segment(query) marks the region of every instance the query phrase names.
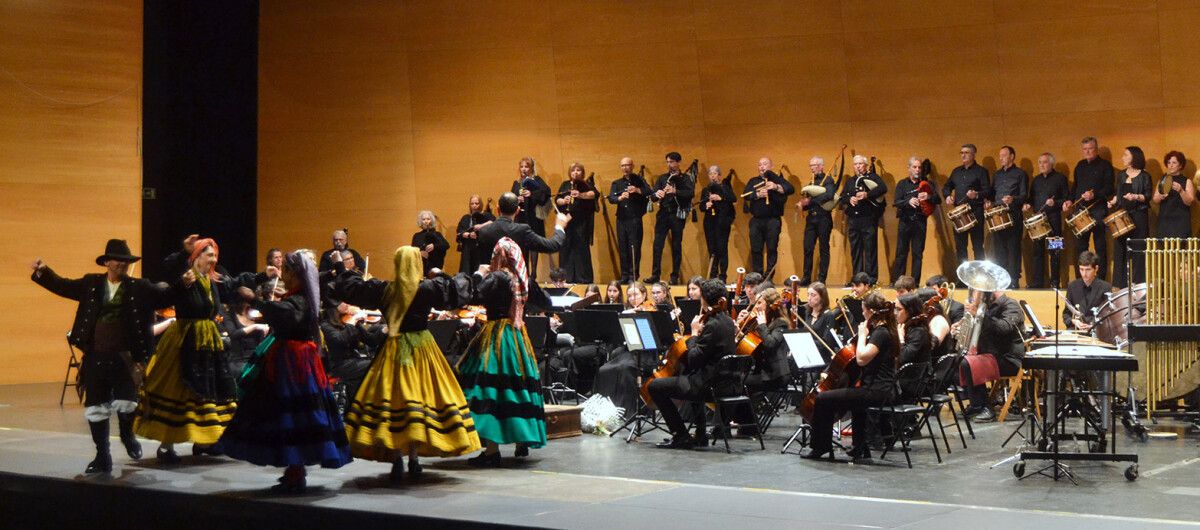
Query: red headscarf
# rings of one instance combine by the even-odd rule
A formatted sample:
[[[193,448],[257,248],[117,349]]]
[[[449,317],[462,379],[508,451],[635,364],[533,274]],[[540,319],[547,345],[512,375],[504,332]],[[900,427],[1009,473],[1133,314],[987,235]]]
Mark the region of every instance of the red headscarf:
[[[210,238],[197,239],[193,244],[193,249],[188,259],[189,266],[194,266],[196,259],[198,259],[205,249],[211,246],[215,256],[219,257],[219,248],[214,239]],[[216,270],[215,263],[208,273],[208,279],[216,281],[220,278]]]

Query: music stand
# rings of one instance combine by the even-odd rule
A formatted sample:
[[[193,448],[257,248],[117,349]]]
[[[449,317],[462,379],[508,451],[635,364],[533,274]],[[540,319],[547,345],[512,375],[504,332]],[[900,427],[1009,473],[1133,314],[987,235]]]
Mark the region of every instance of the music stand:
[[[690,325],[694,318],[700,314],[700,301],[684,298],[676,298],[677,307],[681,310],[679,320],[686,325]]]
[[[598,304],[593,304],[586,307],[587,310],[607,311],[614,312],[622,312],[625,308],[623,304],[615,303],[596,303]]]
[[[639,394],[635,401],[641,401],[640,390],[643,385],[643,376],[641,359],[642,353],[651,352],[656,354],[667,347],[659,341],[660,335],[656,332],[655,320],[650,316],[660,313],[633,313],[618,315],[619,327],[627,349],[634,354],[638,373],[635,392]],[[657,429],[669,434],[669,431],[657,421],[657,410],[651,408],[649,403],[642,401],[635,414],[620,427],[609,434],[610,438],[622,430],[628,429],[627,443]]]
[[[814,370],[819,371],[827,365],[812,335],[806,331],[786,331],[782,334],[789,349],[789,354],[802,372],[810,373]],[[802,422],[781,449],[781,453],[787,453],[790,446],[798,441],[801,447],[809,447],[811,427],[807,422]],[[799,387],[806,395],[808,390],[807,385]]]

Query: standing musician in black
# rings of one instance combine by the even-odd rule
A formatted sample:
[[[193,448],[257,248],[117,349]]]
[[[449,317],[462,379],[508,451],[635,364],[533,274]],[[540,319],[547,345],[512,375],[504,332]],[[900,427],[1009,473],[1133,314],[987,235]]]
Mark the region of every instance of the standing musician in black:
[[[1081,141],[1081,149],[1084,158],[1077,163],[1074,169],[1074,181],[1069,200],[1062,205],[1063,212],[1069,215],[1078,202],[1086,209],[1096,224],[1090,231],[1092,245],[1089,245],[1089,234],[1081,235],[1077,241],[1077,250],[1087,250],[1093,245],[1099,264],[1099,278],[1105,278],[1107,270],[1107,239],[1106,228],[1103,221],[1107,213],[1107,201],[1114,195],[1114,168],[1110,161],[1099,157],[1097,138],[1088,136]]]
[[[472,195],[469,200],[469,213],[462,217],[456,228],[456,240],[458,244],[458,249],[461,253],[460,272],[470,275],[478,269],[479,265],[483,264],[478,247],[478,237],[477,230],[489,222],[494,221],[495,217],[490,209],[486,210],[479,195]]]
[[[815,248],[819,240],[820,259],[817,272],[816,281],[826,283],[830,260],[830,238],[833,225],[832,212],[823,208],[824,204],[835,199],[837,191],[834,179],[825,173],[824,158],[814,157],[810,159],[809,168],[813,175],[812,185],[824,187],[826,192],[811,198],[802,195],[796,206],[797,209],[807,211],[803,244],[804,258],[804,269],[800,277],[800,284],[804,286],[811,283]]]
[[[925,178],[922,160],[914,156],[908,160],[908,178],[897,182],[893,204],[897,209],[898,227],[898,240],[897,249],[891,272],[893,283],[901,276],[906,274],[908,257],[911,250],[912,260],[912,278],[920,278],[927,231],[927,219],[935,206],[942,201]]]
[[[655,283],[660,282],[662,254],[668,232],[671,237],[672,263],[673,267],[670,284],[681,284],[682,243],[685,224],[695,192],[695,184],[690,177],[680,170],[681,155],[677,152],[671,152],[666,155],[667,173],[659,176],[653,188],[651,199],[659,204],[655,225],[651,276],[643,280],[647,283]]]
[[[900,345],[894,311],[894,304],[884,299],[878,292],[867,295],[863,304],[865,320],[859,324],[856,338],[854,362],[860,371],[857,385],[823,391],[817,395],[813,416],[810,449],[803,457],[810,459],[820,459],[828,455],[829,460],[834,460],[832,437],[833,422],[847,410],[852,413],[853,445],[848,455],[857,462],[869,461],[871,457],[867,441],[867,406],[890,404],[896,397],[895,371]]]
[[[1036,209],[1038,213],[1043,214],[1050,225],[1051,230],[1048,237],[1062,237],[1062,213],[1061,206],[1068,196],[1068,186],[1067,177],[1054,169],[1055,159],[1053,154],[1046,152],[1038,157],[1038,173],[1033,179],[1030,185],[1028,202],[1023,206],[1023,211],[1027,213]],[[1032,248],[1030,277],[1027,286],[1031,288],[1046,288],[1046,245],[1044,239],[1035,243]],[[1060,260],[1058,252],[1052,252],[1050,259],[1050,287],[1060,288]]]
[[[617,221],[616,231],[620,261],[620,283],[626,284],[636,280],[640,269],[641,250],[643,238],[643,226],[642,219],[647,211],[651,189],[645,179],[633,172],[633,159],[626,157],[619,162],[623,175],[612,183],[608,197],[609,203],[617,205],[616,217]]]
[[[990,185],[988,171],[977,164],[975,159],[977,150],[975,144],[963,144],[960,150],[961,165],[953,170],[943,187],[942,194],[948,207],[953,207],[968,203],[977,222],[968,232],[955,232],[955,247],[958,263],[967,261],[967,245],[969,237],[975,260],[984,260],[984,210],[983,203],[989,192]]]
[[[1012,226],[994,233],[993,237],[994,255],[997,263],[1009,273],[1011,280],[1011,287],[1015,289],[1019,284],[1022,263],[1021,242],[1024,227],[1020,213],[1027,195],[1028,177],[1024,170],[1015,165],[1015,148],[1005,145],[999,150],[998,157],[1000,166],[992,177],[992,186],[984,208],[990,208],[993,202],[1002,204],[1007,207],[1012,221]]]
[[[418,213],[417,222],[420,230],[412,235],[411,245],[419,249],[423,262],[423,273],[427,276],[432,269],[443,269],[445,256],[449,248],[449,243],[443,235],[437,231],[437,223],[436,218],[430,210],[423,210]]]
[[[566,240],[560,252],[560,266],[566,273],[569,282],[587,284],[593,282],[593,270],[591,260],[591,245],[593,240],[594,224],[598,193],[594,186],[585,179],[585,170],[583,165],[574,161],[568,168],[569,179],[560,185],[555,202],[559,211],[569,212],[573,220],[566,228]]]
[[[511,187],[511,192],[517,195],[520,208],[515,221],[529,226],[537,236],[545,237],[545,218],[548,212],[547,208],[551,195],[551,190],[547,183],[534,173],[534,160],[530,157],[523,157],[519,162],[519,174],[518,178]],[[534,252],[526,252],[525,257],[529,279],[536,281],[537,274],[538,254]],[[489,257],[493,249],[488,248]]]
[[[841,192],[840,202],[846,209],[853,273],[864,272],[872,279],[878,278],[878,227],[885,207],[883,197],[887,190],[886,185],[878,175],[868,169],[869,160],[864,155],[857,155],[852,159],[856,176],[846,181]],[[875,184],[873,188],[867,182]]]
[[[692,438],[673,400],[700,401],[704,399],[710,382],[716,376],[719,359],[735,352],[735,324],[726,311],[716,311],[702,323],[701,316],[695,317],[691,324],[691,337],[687,339],[688,349],[683,359],[682,375],[655,379],[649,383],[648,392],[661,414],[671,433],[671,438],[659,444],[661,448],[689,449],[701,442],[706,444],[705,423],[704,414],[698,414],[696,420],[697,439]],[[727,295],[726,285],[718,279],[710,279],[701,284],[701,311],[705,315]]]
[[[782,226],[781,218],[785,211],[786,198],[795,192],[794,187],[781,176],[772,171],[773,163],[768,157],[762,157],[758,163],[759,175],[748,181],[742,194],[749,197],[743,204],[744,212],[750,214],[749,229],[751,251],[750,262],[752,271],[763,273],[769,281],[773,276],[778,257],[778,244]],[[764,269],[763,259],[764,243],[767,257],[766,269]]]
[[[722,180],[720,166],[713,165],[708,170],[709,184],[700,192],[700,199],[704,212],[704,226],[706,244],[710,258],[708,277],[726,281],[728,265],[728,244],[732,225],[736,215],[734,204],[737,199],[730,184],[730,178]]]

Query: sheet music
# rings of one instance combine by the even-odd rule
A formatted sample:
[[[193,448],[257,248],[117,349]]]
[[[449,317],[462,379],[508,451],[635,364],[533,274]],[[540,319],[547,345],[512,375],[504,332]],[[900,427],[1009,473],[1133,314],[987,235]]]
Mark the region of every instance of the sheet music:
[[[789,351],[799,368],[803,369],[824,367],[827,364],[821,355],[815,342],[811,334],[807,332],[798,332],[796,333],[784,333],[785,341],[789,347]]]

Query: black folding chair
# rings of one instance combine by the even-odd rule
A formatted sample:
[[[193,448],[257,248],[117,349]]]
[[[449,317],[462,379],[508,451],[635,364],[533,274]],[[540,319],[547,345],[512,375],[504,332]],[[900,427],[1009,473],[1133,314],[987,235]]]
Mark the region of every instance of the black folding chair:
[[[932,384],[928,397],[925,401],[931,408],[942,430],[943,439],[948,454],[952,453],[940,417],[941,407],[945,407],[950,411],[964,450],[967,446],[959,419],[959,412],[962,412],[963,420],[971,437],[975,438],[969,417],[965,414],[965,407],[962,402],[961,395],[966,392],[958,385],[959,379],[959,367],[964,358],[961,354],[947,354],[938,359],[934,366]],[[955,401],[958,405],[958,411],[955,410]]]
[[[716,406],[715,415],[717,430],[724,442],[727,453],[731,453],[729,442],[729,433],[732,428],[759,427],[759,421],[753,407],[753,401],[746,390],[745,379],[753,366],[753,357],[744,355],[727,355],[718,361],[717,375],[710,387],[708,392]],[[748,410],[752,420],[748,423],[732,423],[726,418],[725,411],[734,409],[736,407],[744,407]],[[754,437],[759,441],[760,449],[765,450],[761,429],[757,429]],[[711,443],[716,444],[714,438]]]
[[[78,381],[79,372],[81,365],[81,361],[70,341],[71,332],[67,332],[66,336],[68,348],[70,353],[62,389],[60,396],[60,407],[63,406],[65,399],[65,393],[68,387],[74,387],[78,391],[79,384]],[[72,379],[71,372],[73,368],[76,374],[74,379]],[[79,394],[79,400],[82,404],[83,399],[82,394]]]
[[[938,463],[942,463],[937,442],[929,422],[928,412],[931,410],[931,406],[913,403],[897,403],[890,405],[867,407],[868,414],[875,419],[876,430],[882,439],[884,448],[879,458],[885,458],[888,452],[898,443],[905,457],[909,469],[913,468],[910,453],[912,437],[924,427],[928,430]],[[897,380],[915,379],[923,375],[927,367],[915,364],[907,364],[898,370],[896,376]],[[922,382],[916,390],[918,395],[928,394],[928,379],[920,378]],[[889,429],[882,429],[886,421]]]

